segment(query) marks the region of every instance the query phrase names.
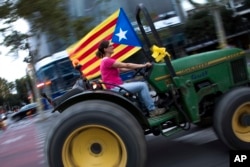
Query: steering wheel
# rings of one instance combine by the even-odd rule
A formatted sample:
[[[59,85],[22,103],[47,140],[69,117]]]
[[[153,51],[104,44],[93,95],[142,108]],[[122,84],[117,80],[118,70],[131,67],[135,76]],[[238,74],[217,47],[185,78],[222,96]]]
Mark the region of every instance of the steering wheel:
[[[133,74],[132,78],[137,77],[135,76],[140,75],[144,77],[148,74],[147,73],[151,67],[142,67],[144,68],[135,69],[135,73]]]

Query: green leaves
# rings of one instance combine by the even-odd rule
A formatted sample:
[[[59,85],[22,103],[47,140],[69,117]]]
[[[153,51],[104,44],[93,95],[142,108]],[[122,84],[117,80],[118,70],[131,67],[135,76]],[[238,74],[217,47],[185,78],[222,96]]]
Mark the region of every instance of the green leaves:
[[[10,94],[10,83],[8,83],[8,81],[2,78],[0,78],[0,88],[1,92],[0,90],[0,96],[3,98],[7,98]]]
[[[215,29],[214,22],[212,17],[207,10],[203,10],[203,11],[198,12],[188,19],[185,26],[185,32],[188,38],[193,40],[196,41],[202,39],[200,38],[208,37],[206,38],[214,37],[216,34]]]
[[[17,11],[17,15],[26,19],[30,21],[32,31],[35,32],[43,32],[47,33],[56,37],[60,37],[66,40],[70,33],[69,23],[70,21],[67,15],[67,13],[62,5],[62,4],[61,0],[35,0],[37,1],[31,0],[19,0],[16,6]]]
[[[198,12],[194,14],[190,17],[188,19],[185,26],[185,32],[187,37],[193,41],[205,40],[207,39],[212,40],[216,39],[216,33],[215,22],[213,16],[211,12],[213,12],[212,10],[204,9],[203,9]],[[239,27],[240,23],[240,18],[238,17],[233,17],[233,13],[231,10],[227,10],[224,6],[219,8],[223,24],[224,29],[227,35],[228,34],[232,34],[236,32],[237,32],[237,27]]]
[[[77,40],[80,40],[86,33],[90,31],[90,27],[86,26],[90,22],[93,20],[91,17],[86,17],[84,18],[79,18],[71,22],[71,26],[74,32],[75,32],[75,37],[76,35]]]
[[[7,47],[11,47],[10,52],[14,52],[16,50],[20,50],[18,49],[24,50],[23,46],[24,46],[26,42],[25,41],[28,37],[28,35],[27,34],[23,34],[17,31],[12,31],[11,34],[5,36],[5,38],[4,38],[2,43],[0,43],[6,46]]]
[[[15,80],[15,82],[8,82],[7,80],[0,77],[0,106],[8,104],[9,107],[13,106],[22,104],[20,103],[22,102],[29,103],[28,95],[32,92],[31,88],[31,82],[29,77],[24,77],[20,79]],[[14,89],[17,94],[13,94],[13,91]],[[31,92],[29,92],[30,90]]]

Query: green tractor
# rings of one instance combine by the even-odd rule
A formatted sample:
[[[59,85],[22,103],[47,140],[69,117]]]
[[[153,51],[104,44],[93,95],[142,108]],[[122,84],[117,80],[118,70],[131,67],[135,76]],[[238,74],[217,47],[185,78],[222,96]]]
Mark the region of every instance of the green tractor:
[[[152,68],[139,71],[145,80],[156,93],[154,96],[158,105],[167,109],[165,114],[153,118],[149,118],[135,95],[113,92],[109,90],[100,90],[90,89],[83,91],[79,89],[73,89],[65,95],[53,101],[55,106],[54,110],[61,113],[58,120],[50,131],[46,141],[46,153],[47,161],[50,167],[73,167],[77,166],[82,167],[102,166],[109,167],[113,166],[118,167],[141,167],[145,166],[147,153],[145,135],[151,134],[169,136],[177,133],[183,130],[189,130],[191,123],[200,126],[206,125],[213,127],[219,139],[232,150],[250,150],[250,101],[249,72],[247,68],[247,55],[244,50],[237,48],[227,48],[193,55],[173,60],[170,60],[168,56],[164,56],[164,61],[158,62],[154,62]],[[137,8],[136,18],[143,37],[148,47],[152,46],[143,28],[140,17],[142,12],[151,29],[152,33],[156,39],[157,45],[161,47],[160,39],[149,15],[145,7],[141,3]]]

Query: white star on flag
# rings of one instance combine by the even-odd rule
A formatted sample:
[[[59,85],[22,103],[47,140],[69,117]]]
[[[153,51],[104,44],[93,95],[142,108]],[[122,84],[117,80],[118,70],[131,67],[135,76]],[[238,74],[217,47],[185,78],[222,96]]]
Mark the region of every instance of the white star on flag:
[[[123,31],[120,27],[119,33],[115,34],[115,35],[119,37],[119,42],[123,39],[127,39],[126,35],[127,31]]]

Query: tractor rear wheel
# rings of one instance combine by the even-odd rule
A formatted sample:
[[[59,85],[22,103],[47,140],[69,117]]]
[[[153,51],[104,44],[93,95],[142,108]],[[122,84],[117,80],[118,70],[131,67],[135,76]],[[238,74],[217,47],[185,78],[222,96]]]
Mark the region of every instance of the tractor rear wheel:
[[[237,150],[249,150],[250,148],[250,88],[244,87],[240,87],[242,88],[237,88],[231,91],[224,95],[224,96],[218,104],[215,110],[213,119],[214,121],[214,128],[217,135],[230,149]]]
[[[116,104],[110,102],[98,100],[88,100],[90,101],[81,102],[74,105],[65,110],[60,117],[60,119],[50,132],[46,141],[47,162],[50,167],[56,167],[60,166],[69,167],[75,166],[82,167],[109,167],[113,166],[122,167],[130,166],[143,167],[145,164],[147,152],[146,151],[146,140],[142,129],[136,120],[127,110]]]

